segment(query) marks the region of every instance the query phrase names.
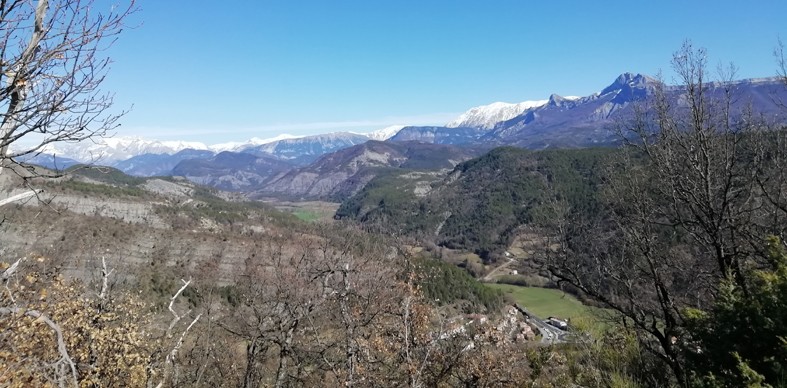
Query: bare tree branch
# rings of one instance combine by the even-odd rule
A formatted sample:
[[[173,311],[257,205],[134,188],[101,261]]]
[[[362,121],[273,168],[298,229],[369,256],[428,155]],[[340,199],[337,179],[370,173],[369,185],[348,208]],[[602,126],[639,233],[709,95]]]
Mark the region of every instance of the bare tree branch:
[[[118,126],[118,120],[125,112],[110,112],[114,96],[100,91],[111,61],[103,52],[113,44],[123,29],[126,18],[135,11],[135,0],[127,0],[127,6],[108,5],[92,0],[76,0],[60,1],[38,0],[28,1],[0,2],[0,162],[23,156],[43,152],[48,145],[59,142],[75,142],[102,136]]]
[[[173,306],[175,302],[178,297],[188,286],[192,280],[190,279],[187,281],[180,279],[184,284],[172,297],[168,306],[168,310],[172,313],[173,319],[169,326],[166,334],[167,338],[171,338],[172,334],[171,332],[175,325],[181,320],[183,316],[188,315],[189,311],[182,315],[178,315]]]
[[[5,199],[0,200],[0,207],[14,202],[19,201],[35,196],[44,190],[32,190],[24,193],[21,193]]]
[[[12,264],[0,275],[0,279],[4,282],[8,280],[16,271],[17,270],[19,265],[24,259],[24,257],[20,258]]]
[[[600,211],[595,214],[574,214],[564,209],[547,227],[557,238],[561,248],[554,252],[547,250],[549,271],[560,281],[571,285],[621,314],[624,324],[635,327],[642,346],[669,366],[678,384],[686,383],[688,376],[684,368],[685,313],[688,308],[707,309],[712,305],[721,279],[731,278],[744,294],[749,287],[745,268],[766,265],[761,247],[764,236],[782,234],[787,213],[783,161],[785,153],[783,129],[770,127],[749,108],[736,103],[735,66],[719,69],[720,81],[710,82],[707,72],[707,53],[687,42],[673,56],[672,66],[679,79],[679,86],[657,84],[654,94],[619,131],[627,146],[609,161],[604,183],[600,188]]]
[[[176,343],[173,347],[171,351],[167,356],[165,362],[164,372],[161,381],[156,386],[156,388],[161,388],[169,378],[172,368],[173,363],[176,358],[177,354],[182,346],[184,341],[185,337],[194,325],[198,322],[202,315],[203,314],[198,314],[192,321],[184,330],[181,334]]]

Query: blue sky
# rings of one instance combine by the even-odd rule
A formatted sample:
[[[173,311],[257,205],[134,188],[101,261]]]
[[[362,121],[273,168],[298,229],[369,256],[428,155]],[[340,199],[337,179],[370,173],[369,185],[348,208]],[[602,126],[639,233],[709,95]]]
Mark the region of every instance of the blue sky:
[[[712,64],[734,62],[739,68],[739,78],[773,76],[776,70],[772,52],[778,38],[787,39],[787,1],[641,1],[586,1],[338,0],[224,1],[138,0],[141,10],[128,21],[137,28],[125,30],[109,53],[114,62],[104,87],[116,94],[116,108],[134,108],[124,117],[118,135],[214,143],[289,133],[298,135],[346,130],[361,132],[396,124],[441,124],[473,106],[499,101],[514,102],[547,98],[551,93],[585,96],[600,90],[625,71],[654,75],[661,69],[669,82],[669,58],[686,38],[708,50]]]

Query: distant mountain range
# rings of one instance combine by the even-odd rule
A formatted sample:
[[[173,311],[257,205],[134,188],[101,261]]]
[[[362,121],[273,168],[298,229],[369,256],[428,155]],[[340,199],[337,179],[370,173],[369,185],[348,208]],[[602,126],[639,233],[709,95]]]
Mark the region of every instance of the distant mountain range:
[[[485,107],[473,108],[458,119],[442,127],[405,127],[389,140],[396,141],[407,141],[414,140],[442,144],[467,144],[512,145],[532,149],[598,146],[613,144],[620,140],[615,130],[615,124],[633,116],[635,103],[643,101],[654,94],[658,81],[645,75],[624,73],[600,92],[586,97],[564,97],[554,94],[544,103],[537,101],[513,105],[496,103]],[[735,94],[733,110],[741,111],[751,104],[758,113],[774,113],[782,111],[781,102],[787,101],[787,90],[779,79],[763,78],[738,81],[732,84]],[[677,107],[685,103],[681,99],[682,87],[665,87],[668,97]],[[721,93],[721,88],[715,89],[718,85],[710,84],[709,93]],[[515,111],[524,108],[518,115],[512,115],[511,108]],[[494,124],[489,123],[496,118],[504,118]]]
[[[334,162],[334,171],[325,166],[334,158],[342,158],[343,153],[326,157],[338,151],[350,149],[354,152],[376,152],[384,146],[375,142],[366,148],[353,148],[371,141],[416,142],[490,149],[496,146],[509,145],[533,149],[579,147],[610,145],[620,140],[614,129],[617,123],[631,116],[636,102],[643,101],[652,95],[658,85],[658,80],[640,74],[624,73],[599,92],[585,97],[564,97],[554,94],[545,100],[527,101],[513,104],[499,102],[472,108],[444,126],[393,126],[369,133],[340,132],[307,136],[282,135],[269,139],[252,138],[248,141],[211,145],[195,142],[149,140],[137,137],[119,137],[47,146],[40,155],[27,159],[32,163],[64,168],[76,163],[88,163],[113,166],[129,174],[141,176],[168,175],[184,175],[195,181],[230,190],[253,191],[257,193],[288,193],[298,196],[335,195],[333,184],[324,187],[317,184],[320,175],[338,174],[348,178],[347,167]],[[738,111],[751,104],[757,112],[783,117],[780,101],[787,101],[787,88],[775,77],[737,81],[733,85],[736,95],[734,102]],[[667,95],[676,107],[682,104],[680,87],[666,87]],[[386,156],[399,155],[402,150],[385,150]],[[710,93],[715,93],[714,84],[710,84]],[[367,161],[374,165],[376,159],[372,158]],[[331,183],[342,179],[330,178]]]
[[[342,199],[354,194],[373,178],[389,169],[402,170],[450,170],[461,162],[471,158],[477,154],[470,150],[449,145],[443,145],[415,142],[384,142],[371,140],[364,143],[327,154],[308,166],[291,170],[281,176],[273,178],[254,193],[252,197],[283,196],[301,198],[315,198]]]

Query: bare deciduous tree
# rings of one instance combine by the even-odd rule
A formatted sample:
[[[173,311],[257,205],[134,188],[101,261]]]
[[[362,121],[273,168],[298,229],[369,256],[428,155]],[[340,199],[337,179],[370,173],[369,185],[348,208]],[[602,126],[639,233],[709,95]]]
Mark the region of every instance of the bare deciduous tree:
[[[125,18],[135,10],[134,0],[129,0],[120,6],[86,0],[12,0],[0,2],[0,168],[21,156],[40,153],[48,144],[59,142],[76,142],[103,135],[118,126],[118,119],[124,113],[110,111],[114,95],[102,91],[101,87],[112,60],[104,55],[123,29]]]
[[[687,43],[673,56],[672,64],[681,86],[669,87],[659,83],[651,100],[635,114],[622,133],[629,144],[624,156],[613,162],[604,187],[604,210],[597,219],[562,219],[554,224],[560,248],[548,262],[552,273],[620,313],[624,324],[634,327],[642,345],[671,368],[678,383],[685,384],[688,375],[684,367],[682,353],[690,348],[684,326],[686,308],[707,308],[715,298],[720,278],[731,277],[741,289],[746,290],[745,267],[763,265],[761,246],[766,235],[784,235],[786,196],[780,161],[785,155],[783,131],[771,127],[743,101],[736,101],[734,67],[720,72],[720,81],[709,82],[706,52]]]
[[[777,64],[777,76],[781,79],[783,83],[787,84],[787,58],[785,58],[784,47],[783,40],[779,39],[773,53],[775,59]]]

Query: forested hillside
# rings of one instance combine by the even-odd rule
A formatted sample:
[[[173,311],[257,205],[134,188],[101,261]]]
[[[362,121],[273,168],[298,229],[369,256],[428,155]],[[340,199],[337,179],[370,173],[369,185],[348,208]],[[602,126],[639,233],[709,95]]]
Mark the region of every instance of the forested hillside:
[[[474,251],[487,260],[493,260],[508,248],[520,227],[538,223],[549,214],[556,201],[567,201],[575,213],[592,213],[597,211],[598,188],[605,163],[619,151],[610,148],[532,151],[509,147],[500,147],[482,156],[459,164],[445,179],[418,179],[410,175],[385,175],[372,180],[362,191],[344,202],[337,212],[337,217],[355,219],[366,225],[415,237],[450,248]],[[418,195],[417,187],[430,186]]]

